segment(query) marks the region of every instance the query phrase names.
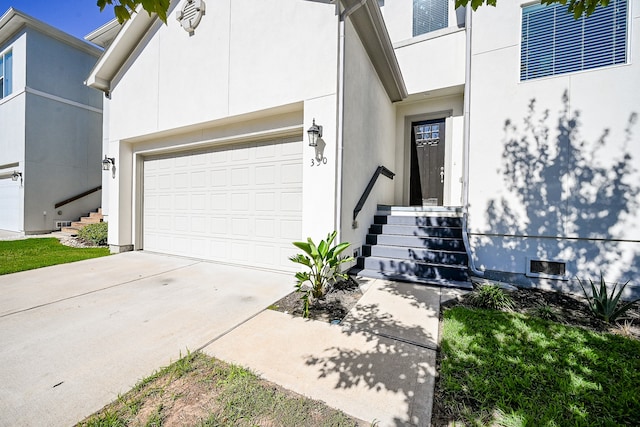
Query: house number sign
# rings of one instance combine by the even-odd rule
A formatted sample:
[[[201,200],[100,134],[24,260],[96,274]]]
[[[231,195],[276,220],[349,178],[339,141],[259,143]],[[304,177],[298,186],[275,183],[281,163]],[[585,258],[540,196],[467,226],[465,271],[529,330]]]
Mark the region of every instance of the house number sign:
[[[323,156],[319,158],[317,157],[315,158],[311,158],[311,166],[319,166],[322,164],[327,164],[328,161],[326,157]]]

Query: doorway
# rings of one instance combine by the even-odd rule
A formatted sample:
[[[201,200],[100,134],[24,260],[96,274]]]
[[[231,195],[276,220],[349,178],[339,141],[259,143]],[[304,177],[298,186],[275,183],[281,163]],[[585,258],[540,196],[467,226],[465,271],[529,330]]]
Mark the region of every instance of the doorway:
[[[410,206],[443,206],[445,167],[445,118],[411,122],[411,162],[410,185]]]

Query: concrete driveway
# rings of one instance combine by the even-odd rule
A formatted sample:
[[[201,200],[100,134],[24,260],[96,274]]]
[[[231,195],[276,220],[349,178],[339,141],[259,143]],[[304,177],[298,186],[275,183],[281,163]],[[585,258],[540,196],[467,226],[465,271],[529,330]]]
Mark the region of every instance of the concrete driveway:
[[[0,277],[0,426],[35,425],[70,425],[99,409],[129,389],[139,380],[175,360],[188,349],[192,351],[199,349],[293,290],[293,275],[226,266],[207,262],[140,252],[130,252],[117,255],[13,274]]]

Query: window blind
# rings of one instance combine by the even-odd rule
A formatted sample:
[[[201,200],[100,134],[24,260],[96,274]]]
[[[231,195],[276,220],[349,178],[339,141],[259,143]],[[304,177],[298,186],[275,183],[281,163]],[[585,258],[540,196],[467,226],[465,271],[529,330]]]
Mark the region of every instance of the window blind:
[[[447,27],[448,25],[448,0],[413,0],[413,37]]]
[[[624,63],[627,61],[627,15],[628,7],[627,0],[611,0],[608,6],[599,8],[590,16],[576,19],[566,11],[566,6],[558,5],[549,6],[535,5],[523,8],[522,15],[521,64],[520,79],[525,80]]]

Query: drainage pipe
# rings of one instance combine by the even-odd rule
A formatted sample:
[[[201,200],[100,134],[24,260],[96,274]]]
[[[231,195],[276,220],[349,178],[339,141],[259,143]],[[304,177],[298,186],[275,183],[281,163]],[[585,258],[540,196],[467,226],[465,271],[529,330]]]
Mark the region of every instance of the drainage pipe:
[[[471,251],[467,221],[469,210],[469,179],[470,173],[469,169],[470,143],[470,126],[471,86],[472,34],[472,8],[469,3],[466,7],[466,16],[465,20],[466,34],[466,50],[465,73],[464,104],[464,125],[463,148],[463,226],[462,232],[465,246],[468,257],[468,266],[474,276],[484,277],[485,273],[476,268]]]

